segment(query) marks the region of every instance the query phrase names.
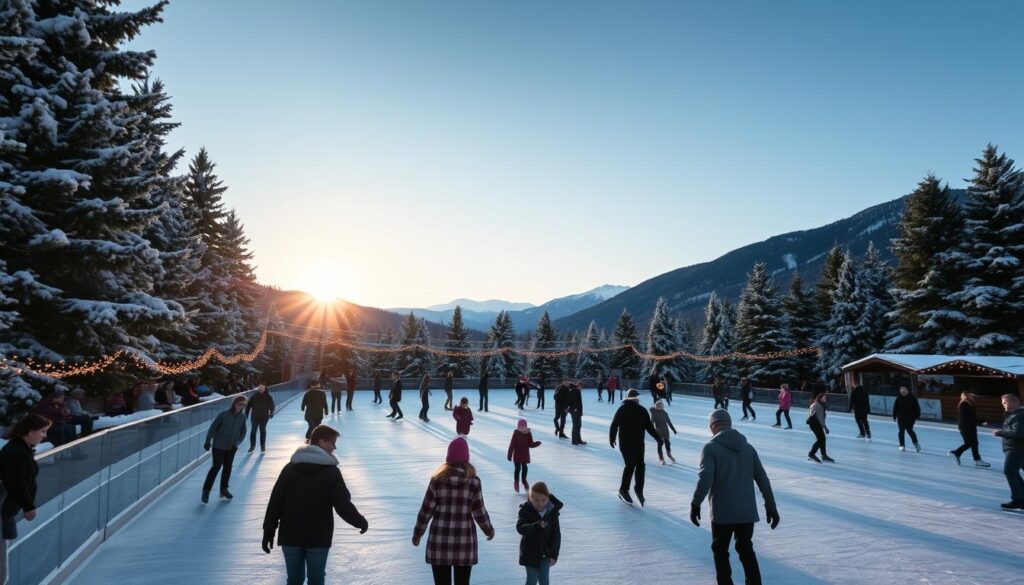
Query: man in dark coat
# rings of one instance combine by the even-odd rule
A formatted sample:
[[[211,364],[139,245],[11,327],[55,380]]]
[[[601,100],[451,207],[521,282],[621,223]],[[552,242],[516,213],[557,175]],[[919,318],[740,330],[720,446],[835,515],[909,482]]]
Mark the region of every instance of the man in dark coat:
[[[251,453],[255,450],[257,432],[259,430],[261,453],[265,452],[266,440],[266,430],[269,419],[273,416],[275,405],[273,398],[265,385],[261,385],[257,391],[253,394],[246,406],[246,414],[250,416],[251,427],[250,436],[250,447],[248,452]]]
[[[868,392],[863,386],[859,384],[853,387],[850,396],[850,405],[848,411],[852,411],[859,430],[858,438],[867,438],[870,442],[871,434],[868,418],[870,411],[870,402]]]
[[[920,404],[916,396],[905,386],[901,386],[893,406],[893,420],[898,424],[898,439],[900,451],[905,451],[905,433],[909,434],[918,454],[922,450],[913,427],[921,414]]]
[[[661,391],[658,387],[658,383],[662,383],[662,377],[653,372],[647,379],[647,384],[652,396],[652,402],[657,402],[657,400],[661,399]]]
[[[570,384],[567,380],[563,380],[554,390],[555,413],[554,417],[555,435],[561,438],[568,438],[564,432],[569,400]]]
[[[609,438],[612,449],[616,447],[616,442],[625,463],[618,495],[623,502],[632,505],[632,499],[628,493],[630,484],[635,477],[634,491],[642,507],[645,502],[644,492],[645,476],[645,432],[660,443],[661,439],[651,420],[648,410],[639,403],[639,392],[635,389],[630,389],[613,417],[609,432]]]
[[[489,373],[485,368],[480,376],[478,389],[479,393],[479,406],[478,411],[489,411],[489,402],[488,395],[489,389],[488,385],[489,381]]]
[[[400,407],[400,403],[402,398],[402,393],[403,389],[399,372],[395,372],[393,375],[393,381],[391,390],[389,396],[389,403],[392,408],[392,410],[388,417],[397,420],[405,417]]]
[[[326,565],[334,531],[333,512],[363,534],[368,530],[368,522],[354,506],[333,453],[339,433],[328,426],[317,426],[311,434],[310,444],[299,448],[282,470],[273,488],[266,510],[263,528],[262,548],[268,555],[273,547],[275,535],[284,555],[289,583],[304,583],[308,575],[309,583],[325,583]]]
[[[1019,396],[1012,394],[1005,394],[1001,399],[1005,413],[1001,429],[995,430],[993,434],[1002,439],[1002,448],[1005,456],[1004,465],[1004,474],[1008,482],[1011,493],[1011,501],[1001,505],[1005,509],[1024,509],[1024,479],[1020,476],[1024,468],[1024,409],[1021,405],[1021,400]]]
[[[530,386],[529,380],[527,376],[521,376],[517,381],[514,389],[516,394],[516,405],[518,409],[523,410],[526,399],[527,399]]]
[[[220,413],[212,422],[207,433],[204,445],[205,450],[212,450],[212,464],[204,483],[202,494],[202,503],[208,503],[209,495],[216,477],[220,472],[220,497],[231,500],[233,496],[228,489],[233,465],[233,460],[238,448],[246,434],[246,415],[244,411],[247,402],[245,396],[236,396],[230,408]]]
[[[315,388],[310,388],[303,396],[300,409],[305,412],[304,418],[307,422],[308,427],[305,435],[307,444],[314,428],[321,424],[323,418],[329,414],[328,405],[326,395],[322,390]]]
[[[357,382],[356,373],[354,370],[350,370],[346,375],[346,411],[353,411],[353,400]]]
[[[572,445],[586,445],[587,443],[581,439],[581,432],[583,409],[583,401],[580,382],[576,381],[571,384],[569,389],[568,404],[568,408],[572,423]]]
[[[373,404],[379,404],[383,401],[381,396],[382,384],[382,377],[379,370],[375,370],[373,380],[373,389],[374,395]]]

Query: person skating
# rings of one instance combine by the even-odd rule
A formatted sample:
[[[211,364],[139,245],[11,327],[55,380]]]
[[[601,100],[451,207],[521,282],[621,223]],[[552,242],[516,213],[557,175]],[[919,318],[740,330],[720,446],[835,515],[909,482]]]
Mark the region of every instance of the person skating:
[[[453,417],[456,421],[456,430],[458,435],[465,436],[469,434],[471,425],[472,425],[474,416],[467,397],[463,397],[460,401],[459,405],[453,409]]]
[[[330,414],[341,413],[341,387],[336,383],[332,385],[329,377],[325,372],[321,379],[321,387],[325,389],[329,390],[331,400],[330,403]]]
[[[826,435],[830,432],[826,422],[826,413],[825,404],[827,400],[827,395],[823,392],[812,397],[810,404],[807,422],[816,440],[811,450],[808,454],[808,458],[818,463],[827,462],[834,463],[834,460],[827,455],[826,442]],[[817,458],[817,454],[820,449],[821,459]]]
[[[750,404],[752,404],[753,392],[752,386],[748,378],[744,376],[740,381],[740,395],[741,399],[743,416],[741,420],[745,421],[748,420],[756,421],[756,413]]]
[[[633,501],[629,494],[630,483],[634,481],[634,491],[641,506],[645,504],[644,490],[645,480],[645,432],[660,443],[661,439],[648,412],[639,402],[639,391],[631,388],[615,413],[609,431],[610,447],[615,448],[617,443],[624,462],[624,466],[618,496],[624,502],[632,506]]]
[[[975,405],[976,395],[969,392],[963,392],[958,407],[958,428],[964,444],[948,453],[954,459],[957,465],[961,464],[960,457],[970,448],[976,467],[989,468],[990,464],[982,460],[980,455],[977,428],[977,419]]]
[[[454,371],[450,369],[446,373],[444,385],[444,389],[446,396],[446,400],[443,408],[447,411],[453,410],[453,398],[454,376]]]
[[[478,543],[476,525],[480,527],[488,540],[493,539],[495,532],[484,504],[481,481],[470,461],[468,441],[463,437],[457,437],[449,443],[446,461],[432,476],[419,511],[412,538],[413,546],[419,546],[422,537],[428,530],[425,560],[431,566],[435,585],[452,585],[454,575],[454,585],[469,585],[473,566],[478,563]]]
[[[609,401],[611,404],[615,404],[615,394],[619,389],[619,381],[618,376],[613,374],[608,379],[607,387],[608,391]]]
[[[266,430],[269,419],[273,417],[275,406],[273,398],[265,385],[261,385],[257,391],[253,394],[246,406],[245,410],[250,419],[251,427],[249,454],[255,451],[257,431],[259,432],[261,454],[266,451]]]
[[[535,482],[529,489],[529,500],[521,504],[516,525],[517,531],[521,536],[519,560],[519,564],[525,567],[527,574],[526,585],[549,585],[549,569],[556,565],[560,550],[561,537],[559,517],[563,504],[549,492],[548,486],[543,482]]]
[[[375,404],[382,404],[382,398],[381,394],[382,388],[382,376],[379,370],[375,370],[373,380],[373,387],[374,397],[372,403]]]
[[[537,387],[537,409],[544,410],[546,405],[545,402],[545,397],[546,383],[547,379],[545,374],[542,373],[539,377]]]
[[[485,367],[480,376],[478,388],[479,394],[479,406],[478,411],[482,411],[489,412],[489,373]]]
[[[752,486],[756,484],[763,497],[767,522],[773,530],[778,526],[780,519],[770,482],[756,451],[742,434],[731,427],[731,418],[727,411],[719,409],[709,414],[709,427],[713,437],[702,449],[697,482],[691,504],[690,521],[700,527],[701,505],[709,495],[713,554],[718,584],[733,584],[728,548],[735,536],[735,548],[743,566],[746,585],[758,585],[762,583],[759,567],[752,543],[754,525],[760,520]]]
[[[569,404],[570,384],[568,380],[563,380],[554,390],[555,413],[554,415],[555,435],[561,438],[568,438],[564,432]]]
[[[598,401],[603,403],[603,396],[606,384],[606,378],[602,375],[599,374],[596,378],[596,382]]]
[[[792,422],[790,416],[790,411],[792,403],[792,394],[790,391],[788,384],[785,383],[780,386],[780,391],[778,399],[779,407],[776,413],[776,424],[772,425],[775,428],[781,428],[781,416],[784,414],[787,422],[787,430],[792,430]]]
[[[717,409],[721,408],[722,409],[728,410],[728,404],[729,400],[727,384],[721,376],[715,376],[712,391],[714,402],[714,408]]]
[[[324,417],[329,414],[327,401],[325,393],[321,390],[312,386],[303,396],[300,408],[305,413],[304,418],[307,423],[307,429],[305,436],[307,444],[312,431],[316,426],[320,425]]]
[[[310,444],[298,448],[281,471],[273,487],[264,517],[262,548],[269,555],[274,545],[275,534],[285,560],[288,584],[300,585],[307,580],[310,585],[324,585],[326,566],[334,532],[334,514],[364,534],[368,529],[368,523],[353,504],[334,454],[339,433],[329,426],[319,425],[311,433]]]
[[[653,371],[648,377],[646,382],[652,398],[652,404],[661,398],[660,394],[659,385],[663,384],[660,376]]]
[[[913,428],[916,421],[920,418],[921,412],[920,405],[916,396],[913,395],[906,386],[901,386],[893,406],[893,420],[898,424],[898,439],[900,451],[905,451],[905,434],[909,434],[915,449],[919,454],[922,450],[915,432]]]
[[[854,386],[850,394],[850,403],[848,412],[852,410],[859,432],[858,438],[864,438],[871,441],[871,433],[868,418],[870,411],[870,399],[867,390],[859,384]]]
[[[583,409],[583,401],[581,387],[581,383],[577,381],[571,384],[569,388],[568,403],[568,410],[572,423],[572,444],[582,446],[587,444],[581,437]]]
[[[672,455],[669,430],[674,434],[678,434],[665,407],[664,401],[659,400],[650,410],[652,421],[661,439],[658,443],[657,450],[660,464],[665,465],[665,453],[674,464],[676,461]]]
[[[525,490],[530,488],[527,481],[528,465],[531,461],[530,450],[541,445],[541,441],[534,441],[530,430],[525,419],[520,418],[517,423],[517,428],[513,432],[507,452],[507,459],[514,463],[514,490],[519,493],[521,483]]]
[[[212,450],[212,464],[203,485],[202,500],[204,504],[209,502],[209,494],[213,486],[214,481],[220,472],[220,497],[231,500],[233,496],[229,490],[229,486],[234,456],[246,433],[246,416],[244,412],[246,405],[246,398],[238,395],[232,402],[232,406],[218,415],[211,424],[206,435],[204,446],[204,450]]]
[[[515,404],[518,409],[523,410],[525,402],[528,395],[529,385],[529,381],[527,376],[524,375],[519,377],[515,386],[514,389],[516,396],[516,400]]]
[[[345,375],[346,381],[346,411],[353,411],[353,403],[354,395],[357,385],[357,379],[355,370],[351,370]]]
[[[429,422],[428,414],[429,404],[429,397],[431,394],[429,387],[431,379],[430,374],[426,374],[422,377],[419,389],[419,393],[421,401],[421,409],[419,415],[419,419],[425,422]]]
[[[1004,473],[1010,488],[1011,498],[1009,502],[1001,504],[1002,508],[1009,510],[1024,509],[1024,480],[1020,474],[1024,469],[1024,409],[1021,405],[1021,400],[1019,396],[1012,394],[1002,395],[1001,402],[1005,412],[1001,428],[994,431],[993,435],[1002,438],[1002,447],[1004,454]]]
[[[662,398],[668,405],[672,405],[673,394],[672,379],[668,373],[663,374],[663,380],[664,388]]]
[[[392,386],[389,395],[389,403],[392,409],[392,410],[388,417],[397,420],[405,417],[400,407],[400,404],[402,396],[402,385],[399,372],[394,372]]]

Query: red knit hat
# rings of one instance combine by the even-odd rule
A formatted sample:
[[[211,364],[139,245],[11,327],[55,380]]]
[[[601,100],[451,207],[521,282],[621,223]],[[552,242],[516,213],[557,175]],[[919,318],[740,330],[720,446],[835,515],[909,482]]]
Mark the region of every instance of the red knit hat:
[[[528,424],[525,418],[519,418],[517,424],[517,428],[521,429],[529,427],[528,426]]]
[[[470,453],[468,443],[464,437],[460,436],[451,441],[448,447],[446,461],[448,463],[468,463],[470,459]]]

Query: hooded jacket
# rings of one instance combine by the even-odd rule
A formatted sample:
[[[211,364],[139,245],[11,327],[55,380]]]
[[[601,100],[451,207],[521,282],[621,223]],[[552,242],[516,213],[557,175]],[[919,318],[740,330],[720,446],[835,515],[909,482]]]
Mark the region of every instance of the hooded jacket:
[[[453,417],[456,421],[456,428],[457,434],[464,435],[468,435],[473,419],[472,409],[468,407],[462,407],[461,405],[455,407],[453,410]]]
[[[551,494],[543,515],[528,501],[521,504],[516,525],[517,530],[521,536],[519,564],[528,567],[539,567],[542,560],[557,560],[559,555],[561,539],[559,518],[563,503]],[[540,526],[543,520],[546,526]]]
[[[909,393],[905,396],[901,394],[897,396],[893,406],[893,420],[898,420],[905,423],[915,421],[920,418],[921,410],[917,397]]]
[[[323,419],[329,413],[326,395],[322,390],[310,389],[303,396],[301,404],[301,409],[305,411],[304,417],[306,421],[318,421]]]
[[[236,448],[242,441],[246,432],[246,414],[244,409],[236,414],[233,404],[229,409],[221,412],[210,425],[204,442],[211,444],[214,449],[223,450],[230,450]]]
[[[1020,407],[1013,411],[1008,412],[1004,416],[1002,428],[996,431],[996,435],[1002,438],[1002,447],[1004,452],[1016,451],[1020,451],[1024,450],[1024,407]]]
[[[289,462],[282,470],[273,488],[266,510],[263,528],[266,535],[278,532],[277,542],[281,546],[290,546],[306,548],[326,548],[331,546],[334,529],[333,512],[352,526],[362,530],[368,527],[368,523],[353,504],[339,468],[337,458],[315,445],[307,445],[297,449]]]
[[[787,390],[781,390],[779,394],[779,409],[786,411],[790,409],[792,404],[792,393]]]
[[[636,397],[624,399],[614,415],[609,432],[610,442],[615,442],[617,436],[620,452],[643,449],[645,432],[660,442],[661,440],[648,412],[640,403]]]
[[[513,431],[507,453],[507,459],[516,463],[531,463],[530,449],[540,446],[541,442],[533,440],[532,433],[528,428],[525,433],[518,430]]]
[[[764,499],[766,510],[776,510],[776,505],[769,480],[756,452],[743,435],[734,429],[729,428],[719,432],[703,447],[699,466],[698,479],[691,505],[700,505],[706,497],[710,496],[711,522],[723,524],[742,524],[759,522],[759,517],[753,487],[756,483]]]

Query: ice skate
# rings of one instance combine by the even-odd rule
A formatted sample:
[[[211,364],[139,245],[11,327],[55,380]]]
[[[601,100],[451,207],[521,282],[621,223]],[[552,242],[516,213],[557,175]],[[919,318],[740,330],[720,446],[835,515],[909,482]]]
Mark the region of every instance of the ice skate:
[[[623,490],[619,490],[618,495],[619,499],[631,507],[633,505],[633,501],[629,494]]]
[[[959,466],[961,465],[961,461],[959,456],[954,452],[949,450],[948,454],[950,457],[954,459],[955,463]]]
[[[979,468],[990,468],[991,466],[992,465],[983,460],[980,459],[975,461],[975,466]]]

